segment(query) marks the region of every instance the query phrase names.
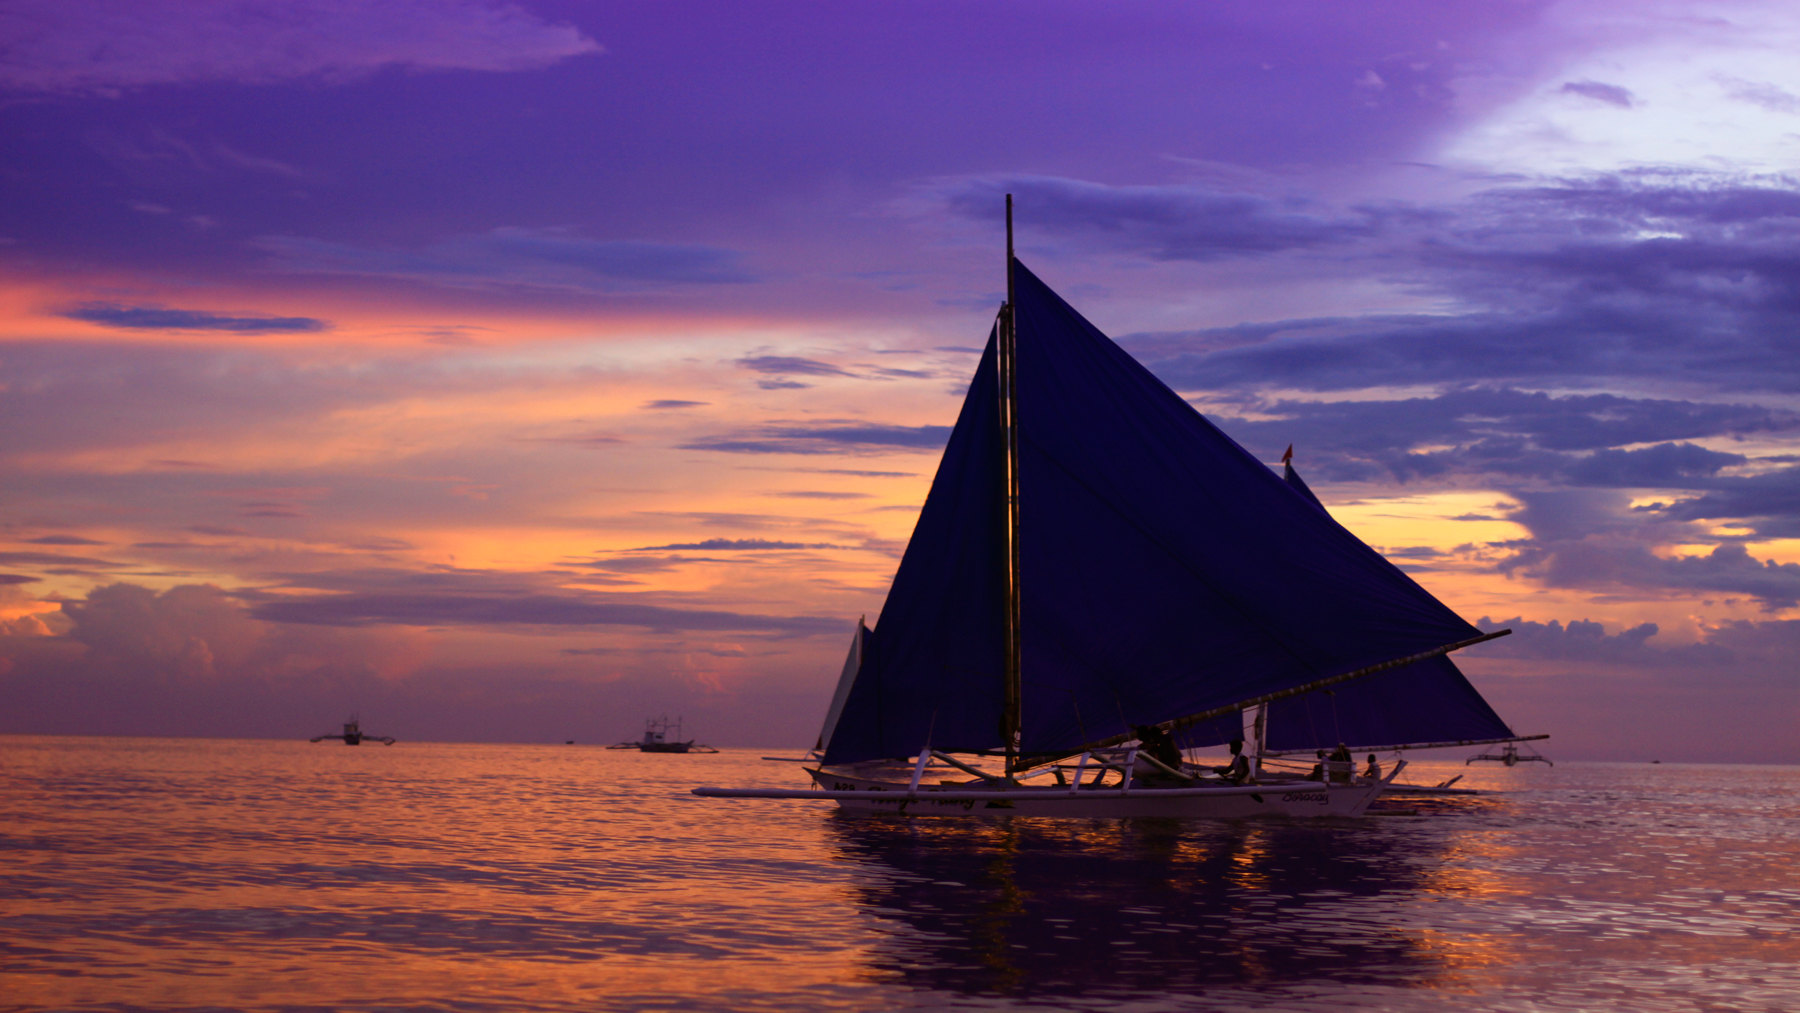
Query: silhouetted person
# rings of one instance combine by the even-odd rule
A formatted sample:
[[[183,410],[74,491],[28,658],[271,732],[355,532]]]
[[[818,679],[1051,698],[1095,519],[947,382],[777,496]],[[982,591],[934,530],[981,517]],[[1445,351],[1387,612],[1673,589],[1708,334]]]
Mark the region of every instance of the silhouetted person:
[[[1228,744],[1233,758],[1226,766],[1216,766],[1211,769],[1226,781],[1235,784],[1241,784],[1250,778],[1250,766],[1248,758],[1242,754],[1243,741],[1235,739]]]
[[[1174,770],[1179,770],[1182,760],[1180,749],[1168,732],[1156,726],[1139,726],[1134,730],[1140,742],[1140,752],[1150,756]]]
[[[1173,782],[1177,779],[1170,772],[1180,773],[1182,760],[1180,749],[1168,732],[1156,726],[1140,725],[1133,730],[1139,741],[1139,760],[1134,770],[1134,777],[1153,781],[1158,780]],[[1144,756],[1151,758],[1168,767],[1166,771],[1144,760]]]
[[[1371,780],[1380,780],[1382,775],[1382,771],[1375,754],[1368,754],[1367,763],[1362,776]]]
[[[1353,759],[1346,745],[1340,742],[1329,758],[1329,763],[1330,780],[1335,783],[1349,783],[1352,773]]]
[[[1307,780],[1319,781],[1323,782],[1325,779],[1325,771],[1326,753],[1322,748],[1316,751],[1316,757],[1318,761],[1307,776]]]

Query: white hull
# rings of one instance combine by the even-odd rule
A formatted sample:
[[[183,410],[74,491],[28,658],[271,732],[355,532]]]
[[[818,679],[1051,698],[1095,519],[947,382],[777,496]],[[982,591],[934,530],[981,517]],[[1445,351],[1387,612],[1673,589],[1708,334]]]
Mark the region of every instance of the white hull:
[[[1178,787],[1111,787],[1071,789],[1055,785],[994,788],[977,783],[920,785],[915,791],[905,782],[858,776],[844,771],[808,769],[820,790],[695,789],[706,797],[815,799],[835,801],[844,811],[919,816],[1020,815],[1078,818],[1205,818],[1209,819],[1355,817],[1363,814],[1382,791],[1382,783],[1184,786]]]

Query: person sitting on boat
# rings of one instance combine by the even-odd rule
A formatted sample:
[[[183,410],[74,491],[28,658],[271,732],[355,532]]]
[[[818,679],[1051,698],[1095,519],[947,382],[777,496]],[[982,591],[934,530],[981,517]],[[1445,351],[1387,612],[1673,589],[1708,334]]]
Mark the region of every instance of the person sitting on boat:
[[[1248,758],[1243,755],[1242,750],[1243,745],[1242,740],[1234,739],[1228,744],[1233,758],[1227,765],[1211,767],[1213,772],[1232,784],[1242,784],[1250,778],[1250,766]]]
[[[1336,749],[1331,753],[1327,767],[1330,775],[1329,780],[1334,783],[1348,783],[1351,779],[1353,764],[1353,759],[1346,745],[1340,742]]]
[[[1366,779],[1379,781],[1381,779],[1382,771],[1375,754],[1369,754],[1367,760],[1367,764],[1361,775]]]
[[[1133,729],[1139,741],[1138,758],[1133,771],[1134,778],[1162,779],[1174,780],[1170,772],[1181,772],[1182,757],[1179,747],[1167,731],[1156,726],[1140,725]],[[1160,763],[1161,767],[1142,758],[1148,757]]]
[[[1322,749],[1317,749],[1316,754],[1317,762],[1310,772],[1306,777],[1307,780],[1318,781],[1322,782],[1326,779],[1325,774],[1326,752]]]

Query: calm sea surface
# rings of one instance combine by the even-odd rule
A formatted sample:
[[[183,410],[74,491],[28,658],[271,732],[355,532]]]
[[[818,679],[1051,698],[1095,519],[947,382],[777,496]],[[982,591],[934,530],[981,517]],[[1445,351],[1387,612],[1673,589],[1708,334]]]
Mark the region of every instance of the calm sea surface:
[[[1348,823],[1238,823],[845,817],[818,803],[700,800],[686,791],[697,784],[796,785],[794,766],[760,762],[755,751],[663,757],[584,746],[524,746],[0,737],[0,1009],[638,1010],[1177,1009],[1798,1010],[1800,999],[1800,768],[1655,765],[1462,766],[1459,759],[1415,764],[1408,779],[1431,782],[1467,770],[1465,784],[1507,792]]]

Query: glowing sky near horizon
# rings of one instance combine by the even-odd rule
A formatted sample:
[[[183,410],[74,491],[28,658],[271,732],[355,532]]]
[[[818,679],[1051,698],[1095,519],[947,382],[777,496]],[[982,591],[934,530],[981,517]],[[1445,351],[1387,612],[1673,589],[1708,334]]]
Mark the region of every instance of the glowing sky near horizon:
[[[370,727],[406,738],[613,741],[665,710],[715,744],[810,744],[856,616],[874,619],[1001,295],[1000,196],[1018,195],[1020,256],[1088,317],[1265,461],[1295,443],[1299,467],[1337,516],[1466,616],[1519,632],[1462,657],[1470,676],[1520,732],[1551,732],[1558,756],[1800,762],[1800,354],[1800,182],[1800,11],[1753,2],[1201,5],[676,3],[644,5],[456,0],[142,3],[22,0],[0,13],[0,129],[7,141],[0,218],[0,660],[1,732],[314,735],[358,709]]]

